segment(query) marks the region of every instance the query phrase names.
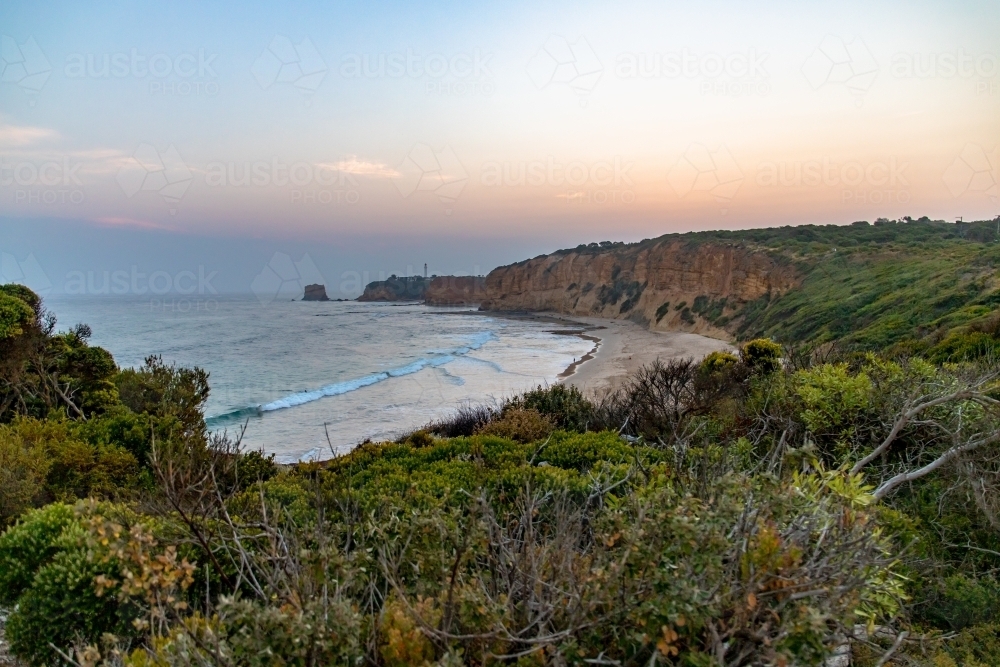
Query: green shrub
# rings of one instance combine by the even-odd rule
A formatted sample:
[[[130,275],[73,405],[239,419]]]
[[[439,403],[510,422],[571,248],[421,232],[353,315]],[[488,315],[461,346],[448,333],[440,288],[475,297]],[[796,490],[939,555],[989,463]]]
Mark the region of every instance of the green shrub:
[[[996,620],[1000,614],[1000,584],[994,579],[985,575],[973,578],[957,572],[938,583],[937,590],[930,597],[928,606],[922,615],[939,627],[955,630],[961,630],[969,626],[978,625]]]
[[[557,467],[585,472],[601,462],[618,463],[632,463],[635,456],[634,449],[615,433],[610,431],[596,433],[578,434],[559,432],[554,433],[548,443],[539,454],[538,457]]]
[[[18,437],[8,429],[0,427],[0,529],[10,524],[25,511],[40,501],[45,489],[45,480],[50,466],[50,462],[40,447],[27,445]]]
[[[21,417],[9,425],[0,425],[0,437],[20,440],[24,449],[46,458],[47,464],[45,491],[48,498],[58,500],[72,500],[95,495],[103,497],[114,497],[135,484],[140,471],[138,462],[133,454],[117,444],[102,444],[94,445],[81,438],[76,424],[67,420],[39,420]]]
[[[116,571],[112,565],[93,557],[86,548],[84,531],[76,524],[65,529],[55,546],[58,550],[54,558],[37,570],[31,585],[18,599],[16,609],[8,620],[7,634],[13,653],[35,664],[51,664],[58,661],[58,656],[51,644],[64,649],[79,644],[96,644],[105,632],[121,637],[132,632],[131,620],[135,616],[112,595],[99,596],[93,583],[97,575],[115,575]]]
[[[250,667],[270,667],[277,664],[289,666],[336,665],[356,665],[362,660],[360,616],[346,601],[335,601],[325,606],[318,601],[309,603],[302,609],[296,609],[290,605],[280,608],[264,606],[241,600],[225,600],[220,604],[219,617],[224,629],[225,641],[235,664]]]
[[[670,304],[669,302],[665,302],[657,308],[655,315],[656,322],[659,323],[665,315],[669,312]]]
[[[535,410],[550,420],[557,428],[576,431],[585,431],[592,416],[593,406],[582,394],[578,388],[572,385],[557,384],[549,387],[539,387],[511,400],[505,407]]]
[[[758,338],[745,343],[740,349],[741,360],[754,371],[765,374],[773,373],[781,368],[782,346],[770,339]]]
[[[502,417],[487,424],[477,432],[482,435],[490,435],[508,439],[523,443],[532,442],[546,437],[554,428],[553,423],[538,411],[533,409],[513,408],[504,411]]]
[[[0,340],[12,338],[23,334],[29,327],[34,320],[35,314],[30,306],[21,299],[0,291]]]
[[[862,372],[852,375],[846,364],[824,364],[811,369],[800,371],[795,374],[796,390],[804,406],[801,417],[809,430],[815,434],[838,434],[850,429],[858,415],[870,405],[873,386],[867,374]]]
[[[64,530],[76,521],[73,508],[63,503],[54,503],[39,509],[30,511],[16,524],[0,535],[0,604],[13,605],[16,600],[30,585],[38,568],[52,560],[62,547],[57,547],[57,540]]]
[[[699,372],[708,375],[714,375],[729,369],[740,361],[734,354],[723,351],[714,351],[704,358],[699,366]]]
[[[930,350],[929,357],[935,362],[957,362],[970,361],[983,358],[1000,359],[1000,340],[988,333],[975,331],[952,333]]]

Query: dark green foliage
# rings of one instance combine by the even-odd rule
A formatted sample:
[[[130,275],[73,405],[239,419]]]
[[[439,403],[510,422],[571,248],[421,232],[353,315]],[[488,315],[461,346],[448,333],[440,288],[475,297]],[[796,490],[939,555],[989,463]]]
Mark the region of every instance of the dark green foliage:
[[[98,597],[93,583],[97,576],[115,574],[112,567],[91,557],[83,545],[72,540],[82,540],[83,536],[64,535],[65,545],[53,558],[36,572],[31,586],[18,600],[17,610],[9,619],[6,630],[12,651],[17,655],[30,657],[34,664],[51,664],[59,661],[58,655],[52,646],[68,648],[79,642],[95,644],[104,633],[125,637],[131,634],[133,613],[111,596]]]
[[[670,302],[665,302],[659,306],[656,311],[656,322],[659,323],[662,318],[669,312]]]
[[[75,521],[73,507],[60,503],[53,503],[43,508],[31,511],[15,526],[0,535],[0,604],[11,606],[30,585],[36,572],[42,565],[51,561],[60,550],[55,544],[66,527]]]
[[[994,578],[987,576],[972,578],[960,573],[954,573],[938,583],[932,591],[924,591],[922,596],[927,600],[927,606],[921,610],[923,618],[938,627],[954,630],[959,630],[1000,619],[1000,585]]]
[[[508,406],[536,410],[543,415],[549,417],[558,428],[577,431],[585,431],[592,414],[592,404],[585,399],[579,389],[574,385],[557,384],[549,387],[539,387],[523,394],[508,402]]]
[[[259,482],[264,482],[274,477],[277,473],[277,466],[274,461],[275,454],[266,455],[261,451],[254,450],[245,453],[240,457],[237,465],[238,487],[244,489],[248,488]]]
[[[100,597],[94,586],[95,576],[116,574],[114,564],[95,555],[85,542],[86,531],[73,508],[60,502],[26,514],[21,522],[0,536],[0,603],[17,606],[7,623],[7,637],[15,654],[30,658],[33,664],[51,664],[57,661],[57,654],[50,644],[67,649],[78,642],[95,643],[103,633],[130,635],[134,610],[111,597]]]
[[[0,339],[9,339],[21,335],[28,329],[35,318],[35,314],[30,306],[21,299],[4,292],[0,292]]]
[[[422,300],[431,281],[430,279],[419,276],[398,277],[392,274],[388,279],[380,281],[374,281],[365,286],[365,292],[358,300],[363,301],[378,299],[382,301],[382,293],[388,294],[391,300],[405,301]],[[374,293],[378,295],[374,297],[369,296]]]
[[[0,536],[0,604],[16,608],[6,629],[15,652],[39,665],[56,661],[50,641],[60,648],[135,639],[132,666],[213,662],[205,647],[220,646],[231,664],[579,664],[715,664],[720,649],[732,664],[823,664],[839,635],[859,623],[906,629],[922,640],[901,646],[899,660],[938,666],[997,664],[1000,598],[996,450],[975,451],[882,497],[869,491],[901,468],[925,463],[948,447],[947,426],[960,423],[979,433],[996,432],[989,399],[936,407],[905,427],[891,447],[852,476],[844,471],[881,442],[903,405],[987,371],[999,327],[990,272],[996,246],[981,226],[963,226],[957,239],[929,220],[874,225],[719,233],[774,244],[789,262],[808,259],[828,280],[806,272],[803,287],[816,301],[766,295],[737,314],[726,300],[702,296],[674,307],[686,322],[742,317],[747,335],[762,324],[813,342],[843,340],[845,347],[810,354],[763,337],[745,343],[737,356],[719,351],[703,359],[656,362],[591,402],[573,386],[540,387],[494,406],[465,406],[455,418],[410,434],[397,443],[368,443],[328,462],[280,466],[261,452],[245,453],[206,433],[202,412],[209,386],[206,372],[172,368],[151,357],[142,368],[119,371],[105,351],[89,346],[86,326],[56,335],[39,302],[15,288],[0,291],[32,310],[20,333],[0,341],[2,378],[36,392],[30,401],[6,401],[0,431],[0,521],[16,522]],[[139,629],[130,622],[155,607],[141,594],[97,594],[96,577],[122,578],[121,566],[81,509],[57,501],[31,512],[32,505],[85,496],[126,499],[163,541],[191,560],[198,579],[179,608],[163,603],[162,627]],[[598,296],[629,311],[645,287],[625,280],[620,269]],[[868,343],[918,351],[943,365],[860,353]],[[857,665],[873,665],[887,647],[878,635],[872,645],[855,644]],[[70,400],[40,392],[53,371],[75,388]],[[898,243],[880,256],[846,244]],[[909,285],[883,270],[887,261],[921,284]],[[40,350],[48,361],[41,370],[24,362]],[[905,249],[918,238],[941,247]],[[854,274],[878,274],[874,288]],[[975,269],[955,276],[960,259]],[[935,639],[939,632],[957,633],[946,643]]]
[[[160,357],[151,356],[146,358],[144,365],[138,369],[124,369],[115,379],[122,403],[136,414],[148,414],[155,417],[172,417],[176,419],[185,437],[204,434],[205,426],[202,410],[209,394],[208,373],[201,369],[178,368],[164,364]]]
[[[610,286],[606,285],[602,285],[598,292],[598,300],[603,305],[612,305],[617,304],[624,296],[625,300],[621,313],[631,308],[641,295],[645,287],[645,284],[641,284],[637,281],[629,281],[622,278],[616,278]],[[628,307],[624,306],[629,303]]]
[[[782,348],[780,344],[767,339],[754,339],[741,346],[741,360],[754,371],[767,374],[779,370],[781,366]]]

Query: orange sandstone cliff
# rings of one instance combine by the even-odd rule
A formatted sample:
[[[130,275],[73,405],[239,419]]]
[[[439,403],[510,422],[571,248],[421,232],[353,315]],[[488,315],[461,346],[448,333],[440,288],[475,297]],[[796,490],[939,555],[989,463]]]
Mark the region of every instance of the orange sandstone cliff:
[[[752,302],[777,296],[795,287],[801,281],[794,268],[773,254],[736,244],[687,242],[676,240],[653,241],[636,244],[582,248],[554,253],[495,269],[485,279],[486,296],[481,305],[482,310],[505,311],[547,311],[567,314],[630,319],[647,325],[654,330],[688,331],[726,339],[731,337],[729,332],[745,307]]]
[[[433,306],[447,306],[480,305],[485,297],[485,278],[478,276],[440,276],[432,279],[424,294],[425,304]]]

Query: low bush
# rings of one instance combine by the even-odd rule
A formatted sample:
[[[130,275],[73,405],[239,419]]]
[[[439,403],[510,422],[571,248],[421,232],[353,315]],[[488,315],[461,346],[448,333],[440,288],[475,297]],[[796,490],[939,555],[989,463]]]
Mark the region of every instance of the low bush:
[[[554,430],[555,426],[552,421],[535,409],[510,408],[505,410],[500,418],[486,424],[478,430],[478,434],[495,436],[512,440],[523,443],[527,443],[542,439]]]

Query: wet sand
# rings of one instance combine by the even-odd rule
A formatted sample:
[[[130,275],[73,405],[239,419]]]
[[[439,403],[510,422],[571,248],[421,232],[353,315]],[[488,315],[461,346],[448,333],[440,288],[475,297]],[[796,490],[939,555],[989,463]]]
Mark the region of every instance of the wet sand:
[[[587,334],[601,339],[591,360],[582,360],[574,367],[569,367],[560,381],[576,386],[586,395],[604,392],[617,386],[627,377],[641,367],[659,359],[693,358],[699,359],[714,351],[733,349],[732,345],[724,341],[692,333],[651,331],[640,325],[630,321],[575,316],[574,320],[588,327]]]
[[[480,312],[475,314],[533,320],[558,325],[551,333],[577,336],[595,343],[592,350],[571,364],[560,375],[557,381],[575,386],[588,396],[602,393],[617,386],[626,378],[641,367],[659,359],[693,358],[700,359],[714,351],[734,351],[733,346],[725,341],[693,333],[651,331],[644,326],[631,321],[580,316],[571,316],[554,313],[505,313],[492,311]]]

